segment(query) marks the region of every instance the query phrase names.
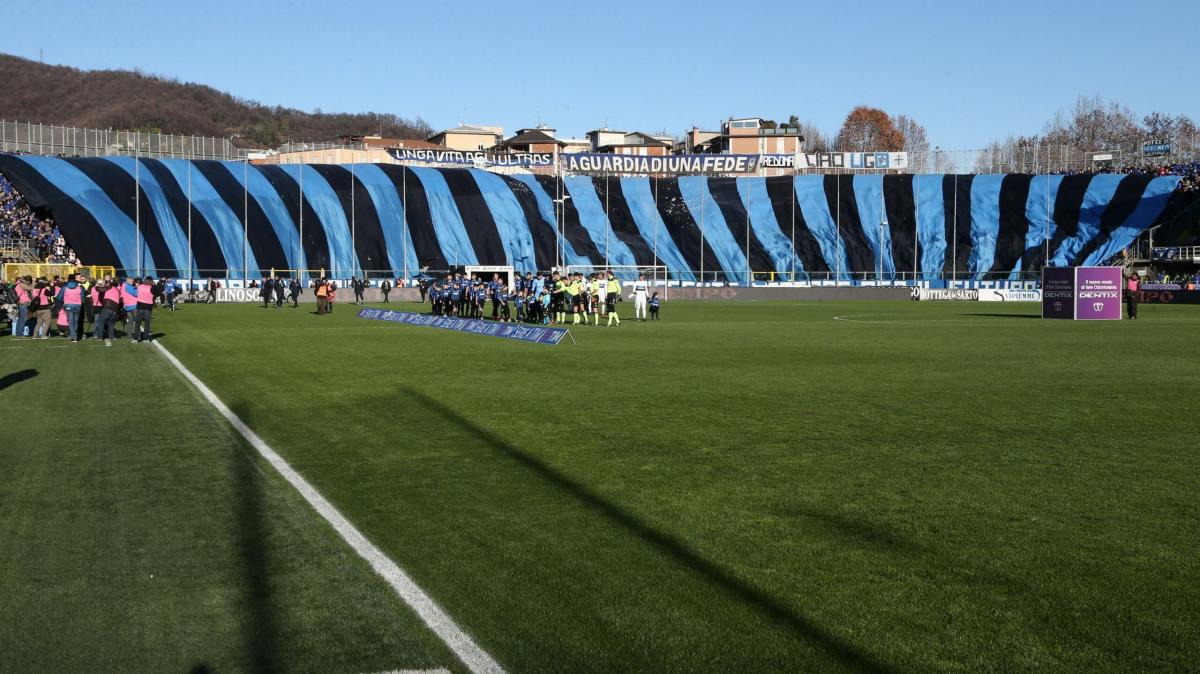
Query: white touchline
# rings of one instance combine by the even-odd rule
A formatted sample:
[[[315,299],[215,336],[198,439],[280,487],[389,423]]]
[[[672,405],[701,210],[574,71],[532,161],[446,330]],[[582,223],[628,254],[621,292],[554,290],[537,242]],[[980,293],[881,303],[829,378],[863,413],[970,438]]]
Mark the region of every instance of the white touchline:
[[[224,404],[209,388],[194,375],[156,339],[154,344],[164,356],[202,395],[305,499],[337,532],[396,592],[405,603],[412,608],[426,625],[437,634],[473,674],[501,674],[505,671],[497,661],[485,651],[423,590],[400,567],[373,544],[326,499]]]

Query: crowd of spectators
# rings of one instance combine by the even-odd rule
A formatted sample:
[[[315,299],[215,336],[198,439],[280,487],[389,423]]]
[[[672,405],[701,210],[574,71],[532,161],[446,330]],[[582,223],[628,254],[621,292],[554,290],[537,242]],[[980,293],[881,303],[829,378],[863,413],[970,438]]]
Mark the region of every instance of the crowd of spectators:
[[[1185,192],[1196,191],[1200,190],[1200,160],[1162,164],[1153,164],[1135,165],[1120,167],[1102,167],[1087,171],[1071,172],[1076,174],[1083,173],[1112,173],[1138,175],[1163,176],[1180,176],[1182,179],[1177,189]]]
[[[44,262],[78,264],[74,253],[67,245],[64,237],[51,219],[41,217],[31,209],[15,188],[4,176],[0,174],[0,240],[7,240],[30,246],[38,260]],[[14,262],[21,261],[6,251],[0,252],[4,257],[0,262]]]

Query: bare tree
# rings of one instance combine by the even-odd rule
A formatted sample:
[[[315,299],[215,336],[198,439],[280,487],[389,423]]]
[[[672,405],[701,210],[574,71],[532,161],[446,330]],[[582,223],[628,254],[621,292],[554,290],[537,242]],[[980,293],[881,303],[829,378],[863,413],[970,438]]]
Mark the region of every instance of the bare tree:
[[[895,117],[894,123],[903,138],[903,151],[908,153],[909,165],[910,169],[920,172],[925,172],[930,169],[932,162],[930,156],[930,147],[925,128],[914,119],[904,114],[900,114]]]
[[[788,121],[788,126],[797,129],[804,138],[804,152],[821,153],[831,151],[833,143],[828,134],[820,129],[813,123],[807,121],[801,122],[797,115],[790,115]]]

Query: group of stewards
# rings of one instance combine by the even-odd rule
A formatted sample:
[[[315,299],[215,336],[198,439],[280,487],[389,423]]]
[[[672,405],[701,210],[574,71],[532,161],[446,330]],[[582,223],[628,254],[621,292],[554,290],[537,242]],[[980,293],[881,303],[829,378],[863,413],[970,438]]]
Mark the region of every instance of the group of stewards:
[[[68,274],[64,279],[56,276],[52,279],[28,276],[17,279],[12,285],[17,311],[13,325],[13,339],[45,340],[53,336],[66,337],[69,343],[77,343],[89,336],[89,323],[91,338],[104,340],[106,346],[111,346],[115,335],[115,324],[122,323],[125,327],[125,335],[134,343],[148,343],[152,340],[151,321],[155,305],[161,298],[164,308],[173,309],[176,288],[173,281],[164,279],[157,282],[151,277],[127,277],[123,283],[108,276],[99,281]]]

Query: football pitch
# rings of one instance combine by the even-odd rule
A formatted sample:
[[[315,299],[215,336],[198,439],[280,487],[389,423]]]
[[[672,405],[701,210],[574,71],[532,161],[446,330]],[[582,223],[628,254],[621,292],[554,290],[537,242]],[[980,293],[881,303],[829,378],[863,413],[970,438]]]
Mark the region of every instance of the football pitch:
[[[1200,310],[1143,304],[1140,320],[1100,323],[1037,320],[1036,304],[927,303],[665,303],[661,323],[633,323],[625,302],[621,327],[571,327],[574,340],[551,346],[361,319],[344,303],[331,316],[245,305],[192,305],[154,315],[160,343],[429,597],[482,649],[508,672],[1185,671],[1200,663],[1200,426],[1198,419]],[[468,669],[452,649],[153,345],[4,340],[0,348],[0,671],[361,672]]]

